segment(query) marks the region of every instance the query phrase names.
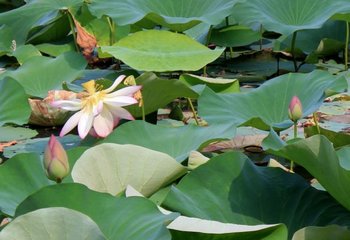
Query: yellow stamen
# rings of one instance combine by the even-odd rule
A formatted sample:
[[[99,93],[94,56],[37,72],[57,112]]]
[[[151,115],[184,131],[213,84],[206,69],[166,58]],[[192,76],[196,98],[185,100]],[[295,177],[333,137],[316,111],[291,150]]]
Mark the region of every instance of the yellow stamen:
[[[96,91],[95,85],[95,81],[94,80],[90,80],[90,81],[83,83],[82,85],[87,92],[91,95],[95,93]]]

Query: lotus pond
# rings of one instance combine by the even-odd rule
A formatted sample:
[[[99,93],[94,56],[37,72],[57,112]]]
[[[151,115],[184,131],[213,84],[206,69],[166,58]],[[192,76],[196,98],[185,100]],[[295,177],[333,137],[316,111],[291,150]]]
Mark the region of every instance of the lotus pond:
[[[350,145],[349,44],[350,0],[28,0],[0,0],[0,240],[96,239],[185,240],[213,239],[280,240],[350,239]]]

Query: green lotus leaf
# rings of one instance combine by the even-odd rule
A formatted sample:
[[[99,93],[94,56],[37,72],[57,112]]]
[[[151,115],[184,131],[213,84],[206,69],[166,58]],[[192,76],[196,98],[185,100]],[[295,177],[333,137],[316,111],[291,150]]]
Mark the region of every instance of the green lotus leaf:
[[[18,82],[13,79],[8,77],[4,77],[0,82],[1,95],[0,96],[0,126],[8,123],[12,123],[20,125],[28,123],[29,118],[31,113],[31,109],[28,102],[28,97],[25,92],[23,88]]]
[[[286,227],[282,224],[260,225],[253,225],[255,226],[224,223],[220,222],[182,216],[180,216],[168,225],[168,229],[171,229],[172,239],[177,240],[186,239],[186,240],[209,239],[214,239],[212,240],[221,239],[239,240],[244,239],[249,240],[264,239],[269,240],[280,239],[278,240],[286,239],[287,235],[287,231]]]
[[[100,192],[106,192],[116,196],[123,191],[129,184],[143,195],[149,196],[160,188],[169,184],[187,172],[187,169],[177,162],[173,158],[166,154],[135,145],[122,145],[110,143],[104,143],[86,150],[75,164],[72,170],[72,175],[74,182],[81,183],[93,190]]]
[[[335,225],[329,225],[331,226],[321,227],[316,227],[314,226],[306,227],[297,231],[294,235],[292,239],[293,240],[312,240],[316,239],[321,240],[335,239],[340,240],[345,240],[350,239],[350,232],[349,228]]]
[[[265,167],[259,167],[253,164],[251,160],[242,153],[238,152],[229,152],[210,159],[207,163],[200,166],[182,178],[178,184],[172,187],[162,206],[170,210],[178,212],[186,216],[229,223],[249,225],[284,223],[288,229],[289,239],[293,236],[294,232],[306,226],[323,226],[331,224],[337,224],[343,226],[350,226],[350,212],[335,201],[328,193],[314,189],[300,176],[286,172],[282,169]]]
[[[240,91],[239,81],[236,79],[212,78],[193,75],[194,74],[182,74],[180,77],[180,81],[184,82],[186,84],[199,92],[200,92],[205,88],[201,89],[198,89],[198,85],[207,86],[216,92],[223,93],[235,93]]]
[[[62,89],[62,82],[71,82],[79,76],[85,68],[87,64],[85,60],[80,54],[73,52],[67,52],[54,59],[48,57],[40,56],[33,57],[24,62],[23,65],[14,71],[8,71],[0,76],[10,76],[19,82],[23,87],[28,95],[44,98],[49,90]]]
[[[55,17],[59,11],[76,7],[82,5],[83,0],[49,0],[51,1],[43,0],[33,0],[22,6],[18,8],[0,14],[0,25],[6,25],[13,29],[14,40],[16,41],[19,46],[25,43],[27,36],[30,30],[37,24],[41,22],[48,22],[48,20]]]
[[[106,239],[97,225],[87,216],[79,212],[70,209],[59,207],[47,208],[37,210],[20,216],[7,225],[0,233],[0,240],[9,240],[13,239],[30,240],[34,239],[39,240],[48,240],[61,239],[64,235],[66,239],[87,240],[102,240]]]
[[[145,114],[148,114],[159,109],[165,107],[169,103],[175,99],[181,97],[193,98],[197,98],[198,94],[196,93],[183,83],[181,81],[173,79],[164,79],[157,77],[154,73],[148,72],[136,78],[136,85],[142,85],[142,95],[144,106]],[[142,116],[142,110],[137,104],[126,108],[132,113],[133,117],[138,117]]]
[[[166,153],[174,158],[179,162],[184,161],[192,150],[197,150],[218,139],[231,138],[235,135],[235,128],[227,125],[210,125],[205,127],[201,127],[193,125],[188,125],[181,127],[172,128],[153,125],[143,121],[131,121],[122,125],[116,129],[105,139],[101,142],[106,142],[122,144],[132,144],[141,146],[161,152]]]
[[[238,4],[234,7],[233,16],[240,24],[247,25],[252,25],[256,23],[260,23],[268,30],[280,33],[285,35],[289,35],[296,31],[306,29],[315,29],[319,28],[331,17],[335,14],[349,8],[350,4],[346,1],[340,0],[292,0],[278,1],[280,0],[250,0]]]
[[[237,25],[233,25],[235,26],[222,27],[224,28],[217,29],[213,29],[211,37],[210,42],[217,44],[215,45],[230,47],[238,47],[248,45],[259,40],[261,38],[261,34],[258,32],[252,30],[251,28],[243,26]]]
[[[324,71],[317,70],[307,74],[299,73],[291,73],[277,77],[266,82],[258,88],[247,93],[237,94],[216,94],[209,89],[205,89],[201,96],[198,99],[198,105],[199,115],[209,123],[222,124],[230,123],[234,125],[252,126],[264,130],[269,130],[271,126],[281,130],[290,127],[292,123],[288,116],[288,108],[291,98],[295,95],[299,97],[303,106],[303,117],[312,113],[320,107],[325,97],[325,91],[340,82],[345,89],[347,84],[344,78],[338,78]]]
[[[320,133],[328,138],[333,144],[334,148],[337,148],[342,147],[348,145],[350,145],[350,135],[346,133],[336,132],[320,127]],[[304,132],[308,137],[319,134],[318,133],[318,130],[316,126],[312,126],[314,127],[310,127],[304,128]]]
[[[0,127],[0,142],[8,142],[14,140],[22,140],[29,139],[35,137],[38,133],[37,131],[32,129],[21,127],[3,126],[5,127]]]
[[[181,70],[188,71],[193,71],[198,70],[219,57],[225,49],[223,48],[218,48],[212,50],[185,35],[177,33],[173,33],[168,31],[150,30],[137,32],[122,39],[113,46],[101,46],[102,51],[110,54],[116,58],[121,60],[133,68],[139,70],[160,72]]]
[[[66,184],[59,184],[45,187],[36,192],[23,201],[16,211],[16,217],[41,208],[56,207],[65,207],[82,213],[90,217],[98,226],[107,239],[138,239],[161,240],[171,240],[169,231],[165,228],[165,222],[169,222],[175,218],[177,214],[164,215],[158,210],[156,205],[147,199],[139,197],[128,197],[130,198],[115,197],[107,193],[101,193],[90,190],[83,185],[75,183],[70,183]]]
[[[337,151],[335,151],[333,145],[325,136],[319,135],[312,136],[312,137],[287,144],[281,141],[277,135],[272,131],[264,142],[264,148],[273,153],[279,156],[282,156],[304,167],[311,175],[315,177],[322,186],[340,203],[345,207],[350,210],[350,193],[349,189],[350,179],[350,164],[348,159],[348,155],[350,152],[350,147],[344,147]]]
[[[114,1],[102,0],[94,0],[89,6],[92,13],[99,17],[106,15],[110,17],[119,25],[126,25],[133,24],[145,18],[165,27],[169,28],[174,31],[182,32],[202,22],[212,25],[219,24],[227,16],[231,14],[232,8],[239,0],[180,0],[176,1],[168,0],[134,0],[130,1],[118,0]]]

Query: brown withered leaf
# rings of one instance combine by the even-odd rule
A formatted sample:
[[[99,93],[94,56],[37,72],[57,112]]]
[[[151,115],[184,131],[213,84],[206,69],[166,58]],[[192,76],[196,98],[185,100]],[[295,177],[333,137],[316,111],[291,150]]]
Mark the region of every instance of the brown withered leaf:
[[[77,43],[82,50],[82,52],[85,58],[88,60],[92,58],[94,49],[97,45],[97,41],[95,37],[84,29],[79,22],[75,19],[73,19],[76,27],[77,33]]]
[[[17,141],[12,141],[8,142],[0,143],[0,152],[3,152],[4,148],[7,147],[17,144]]]

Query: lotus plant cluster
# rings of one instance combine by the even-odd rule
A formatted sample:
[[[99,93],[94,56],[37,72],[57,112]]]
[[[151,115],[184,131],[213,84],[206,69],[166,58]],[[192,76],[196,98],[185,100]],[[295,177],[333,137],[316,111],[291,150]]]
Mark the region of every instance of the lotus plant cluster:
[[[50,105],[69,111],[76,111],[64,125],[60,133],[61,138],[77,126],[80,138],[84,139],[89,133],[94,136],[99,137],[106,137],[112,132],[114,127],[119,123],[120,119],[134,120],[134,117],[126,110],[122,107],[134,104],[138,102],[134,96],[141,88],[141,86],[130,86],[114,91],[120,83],[124,80],[125,76],[121,74],[108,89],[102,89],[101,85],[97,84],[94,79],[82,84],[85,90],[82,94],[80,98],[69,100],[61,100],[53,101]]]

